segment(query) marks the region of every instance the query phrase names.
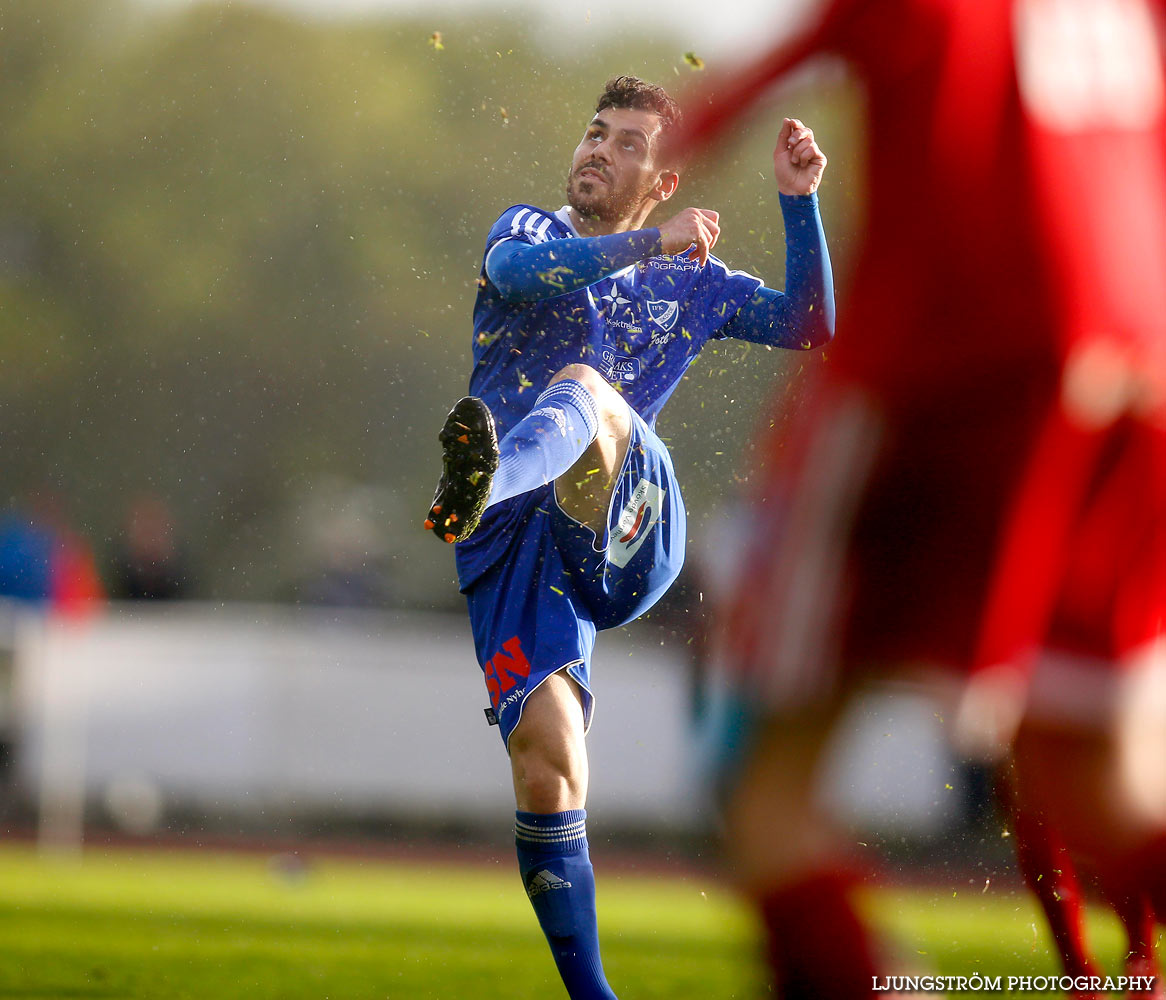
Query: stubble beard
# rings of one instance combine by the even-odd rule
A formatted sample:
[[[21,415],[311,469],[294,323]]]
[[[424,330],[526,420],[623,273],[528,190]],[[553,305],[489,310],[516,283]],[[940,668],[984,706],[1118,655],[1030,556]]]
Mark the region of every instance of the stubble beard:
[[[610,221],[610,207],[611,198],[596,190],[600,185],[596,182],[580,179],[570,173],[566,186],[566,194],[568,203],[572,209],[584,218],[597,220],[605,223]]]
[[[605,192],[598,189],[603,185],[592,180],[577,178],[573,170],[568,176],[566,187],[568,205],[584,218],[597,220],[608,225],[618,223],[631,217],[636,207],[642,200],[644,195],[637,196],[632,192],[621,192],[610,188]]]

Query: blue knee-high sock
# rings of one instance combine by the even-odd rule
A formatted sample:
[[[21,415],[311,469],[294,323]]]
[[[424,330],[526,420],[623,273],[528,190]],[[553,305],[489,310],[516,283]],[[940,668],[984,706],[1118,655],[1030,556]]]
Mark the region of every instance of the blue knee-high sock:
[[[532,490],[561,476],[576,462],[597,435],[598,415],[594,398],[582,383],[573,379],[564,379],[550,386],[537,397],[530,412],[509,430],[499,443],[499,464],[492,483],[489,505]]]
[[[606,980],[599,954],[593,868],[589,859],[584,810],[571,810],[553,814],[516,813],[516,846],[523,883],[552,952],[561,977],[572,1000],[617,1000]]]

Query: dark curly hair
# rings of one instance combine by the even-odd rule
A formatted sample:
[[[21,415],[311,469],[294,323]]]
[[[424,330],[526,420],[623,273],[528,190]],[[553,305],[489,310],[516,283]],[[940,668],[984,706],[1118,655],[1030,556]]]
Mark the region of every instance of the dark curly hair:
[[[623,75],[607,80],[603,93],[599,96],[595,111],[599,113],[608,108],[643,110],[653,112],[660,116],[665,134],[680,124],[681,111],[679,106],[662,87],[648,83],[634,76]]]

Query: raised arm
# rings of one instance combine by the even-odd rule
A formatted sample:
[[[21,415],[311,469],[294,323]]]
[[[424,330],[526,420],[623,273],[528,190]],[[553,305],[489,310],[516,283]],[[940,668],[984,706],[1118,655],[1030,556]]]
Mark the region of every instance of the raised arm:
[[[800,196],[781,195],[780,199],[786,231],[786,288],[784,292],[762,286],[724,327],[723,335],[770,346],[792,349],[813,349],[832,340],[835,323],[835,307],[831,264],[815,194]]]
[[[810,129],[797,119],[785,118],[774,152],[774,169],[786,233],[786,288],[785,293],[762,286],[723,329],[724,335],[766,345],[794,349],[810,349],[828,342],[833,337],[835,310],[831,264],[819,211],[816,192],[827,162]]]

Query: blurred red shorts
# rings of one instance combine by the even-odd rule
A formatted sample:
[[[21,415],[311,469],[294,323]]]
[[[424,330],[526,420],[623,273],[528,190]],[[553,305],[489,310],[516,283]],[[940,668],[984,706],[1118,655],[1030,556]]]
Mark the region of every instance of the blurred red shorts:
[[[1051,395],[1046,385],[1018,371],[1014,378],[963,386],[951,392],[931,392],[924,401],[885,404],[850,382],[824,375],[806,389],[805,398],[758,444],[758,488],[740,527],[740,577],[720,619],[718,659],[729,673],[772,706],[793,708],[825,702],[871,674],[911,671],[964,673],[973,666],[986,599],[992,583],[998,539]]]
[[[1101,430],[1085,431],[1060,418],[1047,425],[1023,490],[1030,502],[1020,504],[1010,531],[1009,561],[1001,566],[1000,585],[1003,592],[988,626],[991,650],[1018,649],[1023,658],[1026,635],[1045,604],[1043,633],[1027,651],[1031,659],[1027,711],[1030,717],[1063,724],[1110,724],[1130,686],[1146,683],[1133,674],[1162,674],[1166,651],[1166,424],[1126,417]],[[1056,515],[1037,520],[1049,497],[1062,497]]]
[[[1018,376],[1011,384],[969,385],[915,405],[881,405],[853,384],[823,376],[787,420],[777,422],[758,451],[766,465],[750,511],[742,520],[739,584],[720,619],[719,658],[744,686],[773,707],[795,708],[828,701],[874,675],[963,675],[984,663],[985,645],[1028,656],[1033,669],[1030,704],[1059,706],[1072,691],[1082,692],[1077,709],[1100,714],[1112,697],[1099,694],[1107,682],[1081,683],[1081,674],[1121,670],[1161,642],[1166,604],[1166,431],[1152,423],[1123,419],[1103,430],[1084,431],[1065,422],[1046,380]]]

